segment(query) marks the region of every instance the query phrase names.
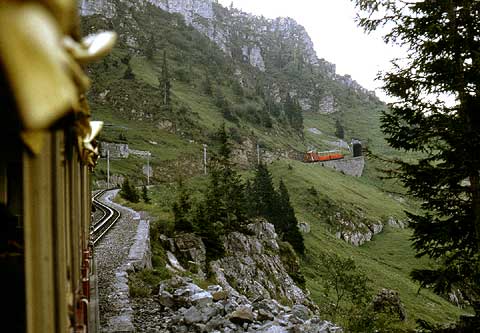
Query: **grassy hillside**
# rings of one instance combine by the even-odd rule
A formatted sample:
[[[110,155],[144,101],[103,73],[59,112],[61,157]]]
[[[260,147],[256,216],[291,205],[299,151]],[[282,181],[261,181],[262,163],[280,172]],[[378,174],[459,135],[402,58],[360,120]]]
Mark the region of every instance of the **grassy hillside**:
[[[331,79],[322,64],[313,67],[303,60],[302,50],[294,38],[303,28],[294,25],[291,35],[263,34],[258,42],[264,43],[266,70],[262,72],[246,63],[239,52],[228,55],[209,39],[184,23],[180,15],[167,13],[149,4],[142,11],[118,3],[117,16],[109,20],[97,14],[82,18],[84,33],[100,29],[113,29],[120,33],[120,39],[112,54],[101,63],[94,64],[88,69],[94,85],[89,94],[94,117],[106,121],[106,126],[102,134],[102,140],[114,141],[121,135],[126,137],[131,148],[151,151],[155,182],[174,177],[166,166],[181,157],[186,163],[198,163],[202,143],[210,144],[212,134],[223,121],[236,139],[238,148],[246,141],[259,143],[264,150],[278,154],[295,151],[300,153],[311,147],[321,150],[335,148],[335,122],[339,121],[345,129],[345,142],[354,137],[380,152],[385,146],[378,128],[379,111],[384,107],[377,99]],[[311,102],[317,102],[326,94],[333,96],[336,112],[327,116],[313,111],[299,115],[295,106],[291,111],[285,98],[288,94],[293,98],[304,91]],[[171,86],[172,106],[167,108],[163,105],[159,85],[165,53]],[[131,171],[137,170],[142,161],[128,159],[115,162],[118,168],[113,170],[140,180],[139,174]],[[245,43],[251,43],[239,34],[228,45],[233,50],[238,50]],[[239,19],[234,23],[236,31],[249,31],[253,28],[248,26]],[[221,25],[227,25],[232,16],[227,10],[221,10]],[[260,17],[248,21],[261,26],[266,23]],[[96,172],[95,179],[105,179],[103,172]],[[308,128],[317,128],[321,133],[313,134]],[[303,126],[298,127],[299,116],[303,118]],[[282,46],[279,50],[276,46],[279,42]]]
[[[254,155],[257,142],[268,153],[279,156],[286,152],[303,152],[308,149],[328,150],[335,148],[337,121],[344,127],[346,143],[357,137],[376,154],[399,156],[386,145],[379,127],[381,111],[386,107],[379,100],[330,79],[321,67],[315,69],[297,61],[299,52],[294,41],[285,40],[280,51],[276,49],[277,40],[265,37],[264,41],[272,51],[265,57],[267,72],[262,72],[246,63],[233,52],[231,58],[206,37],[185,24],[181,16],[167,13],[148,4],[144,12],[118,4],[118,16],[110,20],[98,15],[82,18],[85,32],[101,29],[117,30],[121,38],[113,53],[103,62],[91,66],[88,72],[94,83],[89,96],[94,118],[106,121],[101,140],[127,142],[131,149],[147,150],[153,153],[149,163],[153,168],[152,204],[135,204],[135,208],[149,211],[155,219],[157,232],[170,232],[172,222],[171,206],[176,196],[175,179],[182,178],[194,196],[200,196],[207,181],[202,174],[203,144],[213,145],[212,134],[224,122],[237,148],[241,148]],[[385,166],[368,157],[364,177],[358,178],[350,177],[329,169],[292,160],[279,159],[270,166],[276,182],[282,178],[288,187],[298,220],[311,225],[311,232],[305,235],[307,252],[301,263],[312,298],[321,305],[331,302],[324,294],[319,253],[331,251],[345,258],[351,257],[370,279],[375,292],[384,287],[398,290],[407,310],[407,321],[401,328],[413,329],[417,318],[435,322],[452,321],[463,312],[429,291],[418,293],[418,286],[410,280],[408,275],[412,268],[430,265],[428,260],[415,259],[409,240],[410,231],[386,227],[383,233],[374,236],[373,241],[357,248],[336,238],[334,217],[337,212],[357,222],[386,222],[389,217],[404,219],[404,210],[414,209],[415,204],[404,197],[402,188],[398,184],[379,179],[378,167]],[[285,94],[298,93],[303,86],[319,94],[310,96],[313,100],[320,99],[327,93],[334,97],[336,113],[328,114],[310,111],[302,113],[303,127],[292,121],[291,111],[286,108]],[[111,174],[129,177],[138,185],[145,183],[146,178],[141,171],[146,162],[144,158],[132,155],[126,159],[111,160]],[[170,76],[172,102],[169,108],[162,104],[160,82],[164,53]],[[106,161],[102,158],[94,174],[94,180],[106,180]],[[239,33],[232,46],[238,52],[243,42]],[[248,177],[252,173],[245,164],[244,176]],[[223,19],[229,19],[226,11]]]
[[[299,220],[309,222],[312,231],[305,236],[307,253],[302,260],[302,268],[307,280],[307,287],[311,291],[313,299],[319,303],[325,303],[331,301],[325,298],[319,274],[322,265],[318,253],[331,251],[345,257],[351,257],[370,279],[375,291],[385,288],[397,290],[407,309],[407,321],[403,328],[414,329],[416,318],[434,322],[452,322],[463,312],[442,298],[426,290],[419,291],[419,285],[410,280],[409,273],[413,268],[424,267],[432,264],[427,258],[417,259],[409,241],[411,234],[410,229],[399,229],[388,227],[380,234],[374,236],[373,240],[359,247],[355,247],[337,239],[331,231],[329,219],[339,209],[352,210],[368,219],[385,221],[387,217],[404,218],[404,210],[411,209],[411,205],[399,202],[369,183],[353,177],[347,176],[317,165],[280,161],[271,166],[276,179],[282,178],[288,186]],[[319,194],[318,200],[312,197],[308,189],[313,186]],[[315,205],[315,201],[324,202],[324,204]]]
[[[413,330],[416,325],[415,320],[421,319],[436,323],[445,323],[454,321],[465,311],[456,307],[441,297],[427,290],[419,290],[419,286],[408,277],[413,268],[428,266],[432,264],[427,258],[417,259],[409,241],[411,234],[410,229],[398,229],[387,226],[382,233],[374,236],[373,240],[359,247],[352,246],[341,240],[337,239],[332,231],[332,218],[337,210],[350,211],[352,217],[361,215],[363,219],[384,220],[388,217],[404,218],[404,210],[409,208],[407,203],[402,203],[384,193],[375,186],[357,178],[343,175],[324,167],[287,160],[280,160],[269,166],[276,183],[282,178],[288,188],[299,221],[308,223],[312,230],[305,235],[306,255],[301,258],[301,269],[306,279],[306,286],[315,302],[320,305],[330,304],[333,300],[326,297],[322,277],[322,262],[319,254],[333,252],[344,258],[352,258],[358,267],[371,281],[371,287],[376,292],[383,288],[393,289],[398,291],[407,313],[407,322],[396,325],[402,330]],[[161,232],[171,233],[173,222],[171,207],[176,198],[177,185],[173,184],[155,185],[151,190],[152,204],[130,204],[136,209],[149,211],[156,221],[153,225]],[[207,178],[200,176],[191,179],[186,185],[194,199],[203,193]],[[311,187],[316,189],[317,195],[312,194]],[[251,177],[248,172],[243,177]]]

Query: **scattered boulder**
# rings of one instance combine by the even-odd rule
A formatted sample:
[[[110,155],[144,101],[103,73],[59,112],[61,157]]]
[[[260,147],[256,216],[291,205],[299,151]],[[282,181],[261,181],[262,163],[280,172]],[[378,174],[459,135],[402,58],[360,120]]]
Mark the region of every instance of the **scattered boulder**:
[[[147,310],[142,306],[141,318],[135,318],[137,331],[178,332],[266,332],[270,333],[299,332],[325,333],[330,332],[342,332],[340,328],[329,322],[320,320],[317,316],[313,315],[307,306],[300,304],[296,304],[291,307],[283,305],[274,299],[262,299],[257,297],[253,302],[243,295],[227,293],[220,285],[210,285],[204,290],[194,283],[189,277],[175,276],[170,279],[161,282],[159,286],[159,293],[155,301],[149,303],[156,308]],[[222,292],[222,298],[213,296]],[[147,316],[153,313],[153,317]],[[137,325],[143,325],[140,329]]]
[[[383,231],[383,224],[380,222],[375,223],[361,222],[357,222],[355,223],[347,218],[341,212],[336,212],[333,218],[335,224],[337,229],[336,236],[338,239],[342,239],[348,243],[355,246],[360,246],[367,242],[372,240],[373,236]]]
[[[253,322],[254,318],[253,313],[251,307],[245,306],[239,306],[235,311],[230,314],[229,319],[232,323],[238,324],[242,324],[246,322]]]
[[[174,332],[301,332],[341,332],[340,328],[329,322],[321,321],[315,314],[317,310],[313,303],[287,273],[298,265],[293,259],[286,262],[281,262],[286,250],[284,244],[279,242],[273,225],[263,220],[259,220],[246,226],[247,233],[232,232],[224,237],[225,256],[209,263],[218,284],[210,285],[205,289],[198,286],[191,278],[179,275],[185,273],[189,261],[195,262],[197,266],[188,266],[189,271],[201,266],[203,271],[205,248],[201,239],[192,234],[182,234],[172,238],[162,237],[162,242],[167,250],[168,265],[174,273],[173,277],[160,283],[157,297],[147,304],[154,309],[145,310],[143,303],[139,316],[135,320],[137,331]],[[276,299],[281,299],[291,306],[280,304]]]
[[[398,291],[383,288],[375,297],[373,301],[374,311],[379,312],[385,312],[390,314],[395,315],[402,321],[406,321],[406,311],[400,299]]]
[[[404,229],[407,225],[407,223],[394,217],[390,216],[387,221],[388,225],[392,227],[397,228]]]

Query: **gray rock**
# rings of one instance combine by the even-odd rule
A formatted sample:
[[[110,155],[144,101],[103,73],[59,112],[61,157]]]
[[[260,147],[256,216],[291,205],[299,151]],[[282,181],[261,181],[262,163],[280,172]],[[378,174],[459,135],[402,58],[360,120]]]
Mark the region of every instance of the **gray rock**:
[[[207,287],[207,291],[208,291],[213,294],[214,292],[218,292],[223,291],[223,288],[219,285],[210,285]]]
[[[238,303],[233,299],[228,299],[225,304],[224,307],[224,309],[227,313],[235,311],[235,310],[238,306]]]
[[[207,332],[210,332],[216,330],[221,330],[231,324],[232,324],[229,320],[225,319],[222,315],[217,315],[209,320],[206,324],[205,328]]]
[[[271,322],[265,325],[261,326],[257,331],[259,333],[288,333],[288,330],[284,327]]]
[[[320,113],[327,114],[333,113],[337,111],[336,108],[336,102],[333,96],[334,95],[327,94],[329,95],[325,95],[320,101],[319,105],[319,109]]]
[[[168,262],[169,262],[171,267],[180,272],[186,272],[185,268],[183,268],[174,254],[169,251],[167,251],[167,256]]]
[[[192,306],[189,308],[183,313],[184,319],[187,324],[191,324],[195,323],[202,322],[203,318],[202,314],[196,307]]]
[[[213,302],[213,298],[211,294],[209,292],[205,291],[201,291],[191,296],[190,299],[191,303],[197,306],[205,306],[206,304],[210,304]]]
[[[303,320],[307,320],[309,317],[309,310],[306,306],[299,304],[297,304],[292,307],[292,316],[294,316],[298,318]]]
[[[229,319],[232,323],[241,324],[248,322],[253,322],[254,318],[253,313],[251,308],[246,306],[238,306],[236,310],[229,315]]]
[[[373,301],[374,311],[379,312],[384,312],[394,314],[398,316],[401,321],[406,321],[406,311],[403,304],[400,299],[399,292],[395,290],[392,290],[383,288],[379,293],[375,296]]]
[[[224,244],[227,254],[221,259],[211,262],[211,268],[214,273],[219,284],[232,295],[240,293],[259,296],[266,299],[279,298],[284,298],[293,303],[301,303],[308,302],[306,296],[290,277],[284,267],[280,257],[278,244],[276,240],[277,236],[273,225],[261,220],[246,226],[254,235],[247,235],[237,232],[232,232],[225,237]],[[228,282],[235,281],[235,290]]]
[[[258,302],[255,302],[253,305],[255,309],[262,309],[273,314],[274,315],[278,315],[282,309],[282,306],[275,300],[265,299]]]
[[[165,307],[171,307],[175,304],[174,303],[173,295],[168,292],[164,290],[160,291],[158,296],[158,300],[161,305]]]
[[[200,237],[192,233],[180,233],[174,238],[175,248],[176,248],[175,253],[178,254],[179,258],[183,259],[183,262],[187,262],[192,263],[196,272],[201,278],[205,278],[206,264],[206,250],[204,245]]]
[[[274,319],[274,315],[270,312],[264,309],[259,309],[258,311],[257,318],[258,320],[263,322],[264,321],[272,320]]]

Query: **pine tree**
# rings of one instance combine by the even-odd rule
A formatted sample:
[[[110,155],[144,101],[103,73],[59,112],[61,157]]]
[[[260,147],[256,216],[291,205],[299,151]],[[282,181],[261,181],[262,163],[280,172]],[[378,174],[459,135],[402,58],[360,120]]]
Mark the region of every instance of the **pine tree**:
[[[399,100],[382,117],[382,127],[388,143],[397,149],[422,153],[421,158],[415,162],[407,161],[399,162],[395,172],[405,185],[409,192],[421,201],[424,214],[408,214],[414,231],[413,240],[418,256],[430,256],[440,265],[436,268],[415,270],[412,274],[413,278],[421,282],[422,287],[432,287],[437,293],[447,293],[453,288],[460,288],[471,303],[478,317],[480,317],[480,142],[480,22],[480,2],[475,0],[405,2],[395,2],[384,0],[356,0],[357,7],[361,10],[360,25],[369,32],[380,26],[393,27],[385,36],[386,42],[401,43],[408,49],[407,58],[397,62],[393,70],[383,75],[386,92]],[[444,103],[445,95],[451,96],[451,103]]]
[[[155,39],[153,34],[151,34],[149,39],[145,47],[145,54],[147,58],[147,59],[152,60],[155,52]]]
[[[179,187],[180,189],[177,201],[173,205],[172,209],[174,216],[174,227],[175,231],[186,232],[193,232],[193,226],[189,216],[191,208],[190,198],[188,193],[182,184],[180,183]]]
[[[303,116],[301,107],[299,102],[297,98],[292,98],[289,93],[288,95],[287,93],[285,100],[284,107],[284,112],[287,119],[290,124],[295,130],[299,131],[299,130],[303,129]]]
[[[210,76],[207,71],[205,74],[205,78],[203,82],[203,91],[206,95],[211,96],[213,95],[213,89],[211,79],[210,80]]]
[[[303,237],[298,228],[298,222],[295,216],[295,213],[290,201],[289,193],[283,181],[284,180],[280,180],[278,192],[278,202],[277,217],[276,217],[278,226],[277,230],[281,233],[283,240],[288,241],[297,252],[304,255],[305,250]]]
[[[335,132],[335,136],[340,139],[344,139],[345,134],[344,133],[344,129],[340,121],[337,118],[335,126],[336,128]]]
[[[195,226],[196,233],[201,237],[206,249],[206,257],[207,261],[215,260],[221,257],[225,253],[223,242],[221,236],[224,232],[222,224],[211,219],[204,203],[200,203],[197,207],[194,214],[196,223]]]
[[[137,203],[140,201],[140,197],[138,192],[134,185],[130,183],[129,179],[126,177],[123,183],[122,186],[120,193],[120,196],[129,201],[133,203]]]
[[[161,96],[162,105],[167,108],[171,108],[171,86],[169,73],[168,68],[167,58],[166,51],[164,51],[163,54],[163,59],[162,64],[161,75],[159,81],[159,85]]]
[[[250,204],[250,212],[251,216],[263,216],[271,223],[275,225],[277,220],[275,220],[278,197],[274,187],[272,177],[266,165],[261,162],[257,167],[253,181],[250,185],[250,189],[246,192],[249,194]]]
[[[123,78],[129,80],[131,80],[135,78],[135,76],[129,63],[127,66],[127,68],[124,74]]]
[[[244,190],[244,185],[241,178],[233,168],[233,164],[231,161],[231,148],[228,136],[224,124],[217,133],[216,138],[219,144],[218,154],[214,154],[210,162],[210,185],[206,197],[206,208],[209,218],[222,223],[226,231],[234,230],[246,220],[246,202]]]
[[[147,202],[147,204],[151,202],[151,200],[149,196],[148,195],[148,190],[145,184],[144,186],[143,184],[142,189],[142,199],[146,204]]]

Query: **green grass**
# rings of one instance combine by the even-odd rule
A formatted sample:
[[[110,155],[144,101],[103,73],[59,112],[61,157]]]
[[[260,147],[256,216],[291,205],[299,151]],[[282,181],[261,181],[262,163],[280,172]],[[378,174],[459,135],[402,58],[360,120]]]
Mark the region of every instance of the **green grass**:
[[[288,187],[299,220],[309,222],[312,231],[305,236],[307,254],[302,260],[302,268],[307,280],[307,288],[311,291],[313,299],[319,303],[329,302],[325,297],[319,272],[322,266],[318,253],[329,251],[334,252],[341,256],[353,258],[358,266],[372,281],[372,286],[375,291],[385,288],[398,290],[407,311],[407,321],[404,325],[404,329],[415,329],[415,319],[422,319],[433,322],[452,322],[465,312],[457,308],[442,298],[427,290],[423,290],[419,293],[419,286],[408,277],[413,268],[427,267],[432,264],[427,258],[416,259],[410,240],[411,230],[386,227],[382,233],[374,236],[372,241],[358,247],[351,246],[336,238],[330,231],[328,214],[333,214],[336,209],[316,211],[312,206],[307,189],[313,186],[322,198],[331,200],[338,207],[352,209],[370,219],[384,221],[389,216],[404,218],[404,210],[410,208],[387,195],[375,186],[355,177],[347,176],[317,165],[288,161],[282,161],[272,164],[271,169],[276,179],[282,178]]]
[[[415,253],[411,245],[411,230],[386,227],[382,233],[374,236],[373,240],[359,247],[354,247],[337,238],[330,230],[329,217],[339,208],[348,209],[361,214],[367,219],[385,221],[389,215],[404,219],[404,210],[411,207],[394,199],[383,192],[376,186],[360,178],[351,177],[320,166],[285,160],[280,160],[269,166],[277,185],[280,178],[286,183],[299,220],[310,223],[311,232],[305,235],[306,254],[301,260],[301,269],[306,278],[306,285],[314,301],[323,304],[330,302],[325,296],[320,273],[322,268],[319,253],[331,251],[343,257],[350,257],[371,281],[371,287],[376,292],[383,288],[393,289],[398,291],[407,311],[407,321],[401,325],[401,329],[410,330],[415,329],[415,319],[421,319],[436,323],[454,322],[465,311],[457,308],[442,298],[428,290],[419,290],[419,285],[410,279],[409,274],[413,268],[428,267],[433,263],[425,258],[415,258]],[[177,184],[163,184],[151,188],[152,204],[139,203],[130,205],[135,209],[149,211],[152,216],[156,217],[155,228],[163,232],[172,232],[173,217],[171,207],[176,197]],[[200,196],[207,183],[207,178],[202,176],[189,179],[186,185],[194,198]],[[328,201],[331,205],[316,205],[309,192],[310,187],[317,189],[320,203]],[[251,177],[251,172],[244,172],[243,177]]]
[[[206,184],[206,178],[201,175],[202,143],[212,144],[211,135],[224,121],[227,127],[235,127],[241,137],[254,143],[258,142],[269,151],[284,154],[292,151],[303,152],[309,147],[324,150],[334,148],[325,141],[335,141],[335,122],[339,119],[345,130],[345,142],[357,137],[375,153],[393,157],[412,157],[388,148],[379,128],[380,112],[384,106],[321,76],[276,68],[270,68],[263,74],[228,56],[214,46],[210,40],[179,22],[178,17],[158,10],[150,6],[146,12],[136,12],[133,18],[135,24],[125,24],[123,16],[114,17],[113,23],[121,35],[136,35],[140,45],[134,54],[120,38],[118,46],[103,62],[91,65],[89,73],[94,83],[89,98],[92,107],[94,118],[104,120],[106,125],[102,134],[102,140],[116,141],[121,134],[126,136],[131,149],[151,151],[152,155],[150,162],[154,172],[151,204],[140,203],[132,205],[134,209],[148,211],[153,218],[152,226],[154,238],[159,233],[171,233],[173,221],[171,207],[176,195],[175,178],[182,178],[196,199]],[[404,210],[415,210],[417,204],[404,197],[404,189],[398,184],[379,179],[377,167],[386,167],[377,161],[368,158],[364,177],[354,178],[317,165],[309,165],[294,161],[279,160],[270,166],[276,185],[281,177],[288,187],[299,220],[310,223],[311,232],[305,236],[307,254],[302,260],[302,268],[314,301],[326,303],[319,273],[321,263],[317,254],[323,251],[333,251],[344,257],[353,257],[358,266],[371,278],[373,289],[390,288],[398,290],[408,312],[408,321],[404,327],[413,329],[416,317],[441,323],[451,321],[463,312],[426,290],[418,294],[418,286],[409,279],[409,271],[415,267],[425,267],[431,263],[425,259],[415,259],[409,240],[410,230],[387,229],[374,237],[373,241],[357,248],[337,239],[332,232],[332,216],[339,210],[351,218],[373,222],[384,221],[391,216],[404,219]],[[286,125],[281,118],[274,119],[271,129],[240,116],[237,123],[226,121],[212,96],[203,93],[201,88],[208,73],[215,91],[220,90],[236,110],[244,110],[247,103],[260,110],[262,106],[259,95],[249,95],[258,83],[278,87],[280,91],[295,89],[299,92],[311,90],[311,83],[319,84],[334,97],[338,111],[330,115],[311,112],[304,113],[304,138]],[[139,184],[146,180],[140,169],[147,162],[143,158],[132,156],[127,159],[111,160],[111,174],[127,175]],[[172,86],[173,110],[162,109],[157,84],[163,57],[163,50],[167,52],[168,63]],[[233,73],[237,68],[242,68],[242,78],[246,85],[243,98],[235,95],[232,83],[237,79]],[[105,21],[93,16],[83,19],[84,26],[99,29],[112,29]],[[158,267],[165,264],[161,248],[153,242],[154,261]],[[106,161],[101,159],[94,175],[98,179],[106,179]],[[145,49],[153,35],[155,47],[152,59],[147,59]],[[135,77],[131,81],[123,78],[127,65],[127,59]],[[167,121],[172,122],[172,128],[160,129],[158,125]],[[307,128],[317,128],[322,134],[308,133]],[[316,197],[308,190],[312,187],[318,192]],[[129,12],[120,3],[117,10]],[[272,39],[270,45],[273,50],[277,43]],[[252,174],[248,171],[244,171],[244,177]],[[150,280],[149,275],[140,280]]]
[[[130,61],[130,65],[135,76],[136,77],[151,85],[151,86],[158,87],[159,83],[158,78],[154,69],[148,60],[142,57],[133,57]]]

